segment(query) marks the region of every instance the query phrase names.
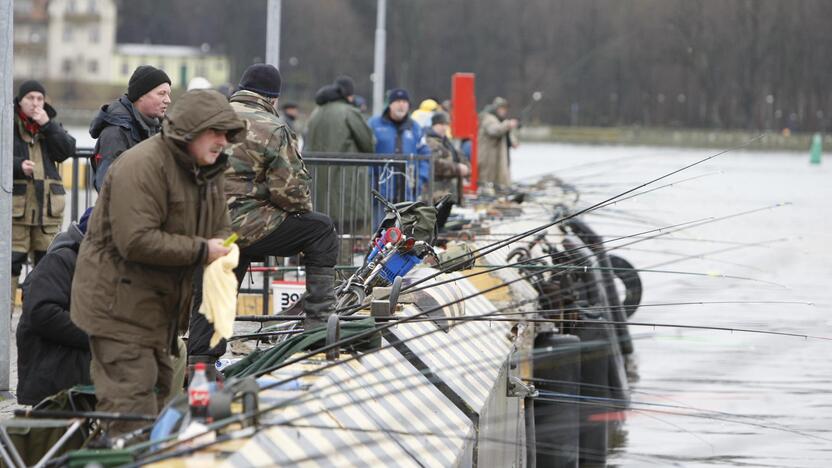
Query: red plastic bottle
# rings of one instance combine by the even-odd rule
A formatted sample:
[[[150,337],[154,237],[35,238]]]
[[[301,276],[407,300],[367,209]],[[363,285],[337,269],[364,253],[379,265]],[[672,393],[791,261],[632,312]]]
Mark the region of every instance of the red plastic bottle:
[[[206,364],[202,362],[195,364],[195,372],[188,388],[188,398],[190,410],[191,420],[196,421],[205,422],[208,418],[209,414],[208,410],[210,402],[210,390],[209,383],[206,376]]]

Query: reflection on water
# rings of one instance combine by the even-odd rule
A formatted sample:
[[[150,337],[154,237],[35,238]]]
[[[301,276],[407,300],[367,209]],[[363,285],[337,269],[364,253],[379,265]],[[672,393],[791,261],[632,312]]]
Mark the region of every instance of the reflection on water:
[[[586,217],[595,230],[610,237],[644,230],[644,225],[669,225],[709,216],[719,216],[789,201],[792,205],[701,227],[664,239],[647,241],[625,255],[638,267],[675,260],[661,269],[710,273],[706,278],[643,272],[644,303],[731,301],[804,301],[816,304],[713,304],[643,307],[630,319],[639,322],[725,327],[832,337],[832,287],[832,218],[827,204],[832,197],[832,174],[828,167],[808,166],[808,154],[729,153],[674,177],[670,181],[712,172],[720,172],[616,204],[617,218],[594,215]],[[612,437],[610,466],[726,466],[809,467],[830,466],[832,451],[832,342],[818,339],[711,330],[633,327],[639,379],[632,384],[632,403],[625,426]],[[515,179],[539,174],[541,166],[553,169],[584,165],[580,168],[559,170],[557,176],[582,188],[587,205],[713,153],[707,150],[603,147],[525,144],[511,154]],[[777,239],[771,243],[708,255],[702,254],[732,245]],[[719,274],[749,277],[745,280],[720,278]],[[585,165],[608,160],[608,164]]]

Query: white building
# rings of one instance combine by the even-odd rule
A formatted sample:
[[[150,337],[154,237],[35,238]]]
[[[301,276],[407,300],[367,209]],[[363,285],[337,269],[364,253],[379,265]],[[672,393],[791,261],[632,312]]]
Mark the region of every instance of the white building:
[[[48,44],[48,77],[53,80],[67,80],[85,82],[110,82],[116,33],[116,8],[114,0],[50,0],[48,8],[49,19]]]
[[[196,76],[206,77],[215,86],[229,81],[230,67],[227,57],[211,53],[207,45],[197,47],[145,44],[116,44],[117,10],[115,0],[14,0],[14,78],[19,79],[44,79],[62,81],[126,85],[135,67],[146,64],[162,68],[171,78],[173,86],[185,87],[188,81]]]
[[[14,58],[14,78],[22,80],[34,77],[41,78],[47,77],[48,71],[47,52],[48,30],[48,15],[46,9],[47,0],[15,0],[13,4],[14,8],[14,36],[13,40]]]

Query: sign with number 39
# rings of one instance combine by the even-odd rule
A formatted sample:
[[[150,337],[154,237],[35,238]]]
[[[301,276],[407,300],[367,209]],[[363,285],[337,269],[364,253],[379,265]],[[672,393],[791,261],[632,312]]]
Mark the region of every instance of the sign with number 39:
[[[273,310],[273,314],[279,314],[287,309],[297,302],[305,291],[305,282],[291,281],[285,281],[275,280],[272,284]]]

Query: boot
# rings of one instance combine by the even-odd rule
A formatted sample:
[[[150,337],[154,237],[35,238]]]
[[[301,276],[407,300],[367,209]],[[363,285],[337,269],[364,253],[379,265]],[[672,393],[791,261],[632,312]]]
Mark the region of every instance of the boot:
[[[333,313],[335,304],[334,287],[335,274],[333,267],[307,267],[306,272],[306,284],[307,294],[303,304],[303,308],[306,315],[304,321],[304,329],[307,330],[325,325],[329,316]]]

